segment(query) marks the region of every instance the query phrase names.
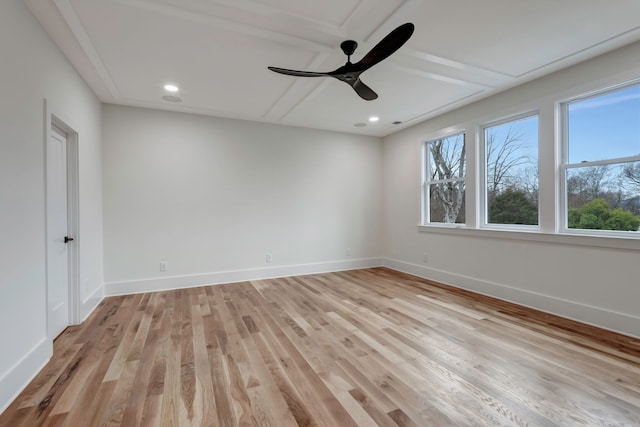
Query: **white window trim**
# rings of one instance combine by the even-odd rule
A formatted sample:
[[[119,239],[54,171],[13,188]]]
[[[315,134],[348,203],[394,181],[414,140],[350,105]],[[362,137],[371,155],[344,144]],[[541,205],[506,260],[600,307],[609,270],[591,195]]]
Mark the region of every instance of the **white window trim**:
[[[586,167],[603,165],[616,164],[621,164],[640,161],[640,154],[638,155],[630,156],[619,158],[615,158],[603,160],[593,161],[586,161],[578,163],[564,164],[562,166],[563,168],[568,169]]]
[[[487,229],[474,229],[462,226],[458,227],[443,227],[418,225],[418,231],[422,233],[432,233],[456,236],[487,238],[492,238],[498,240],[506,239],[516,241],[546,243],[574,246],[584,246],[625,250],[640,251],[640,239],[627,236],[629,235],[622,236],[617,234],[607,235],[600,233],[593,235],[585,233],[580,233],[584,230],[578,230],[574,233],[544,233],[537,231],[513,230]]]

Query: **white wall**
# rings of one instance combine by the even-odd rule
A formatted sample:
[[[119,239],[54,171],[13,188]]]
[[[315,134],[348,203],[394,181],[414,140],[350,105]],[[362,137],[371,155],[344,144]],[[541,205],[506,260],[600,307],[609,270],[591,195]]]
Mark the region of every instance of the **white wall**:
[[[108,294],[123,293],[355,267],[379,264],[380,254],[382,141],[378,138],[112,105],[103,107],[105,287]],[[159,272],[160,261],[168,261],[168,272]],[[272,263],[265,263],[266,253],[272,254]],[[351,256],[346,256],[346,248],[351,248]]]
[[[0,268],[0,388],[0,412],[50,357],[52,339],[46,335],[45,230],[44,125],[43,99],[47,98],[50,111],[79,133],[80,197],[80,276],[82,315],[86,315],[101,297],[102,275],[102,233],[100,119],[100,103],[49,39],[20,0],[0,1],[0,153]]]
[[[543,236],[536,241],[458,230],[447,233],[419,231],[421,142],[451,125],[466,128],[473,156],[476,126],[485,121],[526,110],[539,109],[541,118],[553,116],[555,99],[640,76],[640,43],[447,114],[381,140],[360,136],[109,105],[102,107],[19,0],[0,1],[0,236],[0,412],[51,355],[51,339],[46,336],[44,131],[43,98],[50,111],[79,133],[80,195],[80,281],[83,316],[87,315],[103,295],[102,281],[110,294],[377,265],[382,258],[392,267],[539,308],[640,337],[640,288],[636,272],[640,253],[640,240],[619,248],[594,246],[594,240],[560,240]],[[542,157],[554,163],[553,126],[541,128]],[[553,195],[543,198],[542,230],[554,231]],[[546,167],[540,186],[554,187],[554,167]],[[158,272],[159,261],[169,262],[168,272]],[[273,263],[264,263],[267,252],[273,255]],[[428,264],[421,264],[422,254],[428,253]]]
[[[516,302],[635,336],[640,336],[640,281],[638,275],[638,264],[640,260],[640,239],[630,239],[624,242],[594,238],[562,238],[553,234],[557,226],[554,206],[556,195],[557,180],[554,118],[556,101],[640,77],[640,42],[606,55],[478,102],[407,129],[384,139],[384,241],[386,264],[394,268]],[[524,234],[471,230],[419,228],[422,142],[442,135],[444,130],[465,129],[468,159],[474,159],[476,151],[476,131],[481,124],[515,114],[537,110],[540,115],[540,146],[541,235],[532,236]],[[468,208],[477,202],[477,184],[474,178],[477,164],[468,160],[467,220],[470,227],[475,229],[477,220]],[[422,262],[426,252],[427,263]]]

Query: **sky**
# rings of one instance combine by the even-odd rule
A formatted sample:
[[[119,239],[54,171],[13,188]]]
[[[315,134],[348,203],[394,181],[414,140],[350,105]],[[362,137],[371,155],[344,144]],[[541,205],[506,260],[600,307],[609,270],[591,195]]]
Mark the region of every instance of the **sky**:
[[[572,102],[568,104],[569,164],[579,164],[586,161],[611,160],[640,155],[640,84],[604,94],[600,94]],[[527,174],[537,165],[538,155],[538,116],[534,115],[487,128],[487,131],[495,135],[495,140],[498,144],[504,141],[509,131],[517,134],[519,138],[517,143],[520,147],[514,156],[528,156],[530,161],[513,168],[508,175],[519,176],[525,169]],[[621,174],[623,163],[611,167],[611,174],[617,176]],[[623,191],[637,194],[637,190],[625,187]],[[611,185],[618,186],[620,182],[611,178]],[[583,171],[582,167],[576,171]]]
[[[495,136],[495,140],[498,144],[505,140],[510,130],[513,134],[517,134],[520,139],[517,144],[522,146],[522,150],[518,150],[517,156],[524,155],[528,156],[533,163],[537,163],[538,155],[538,116],[534,115],[488,128],[491,133]]]
[[[640,85],[632,87],[569,104],[569,163],[579,163],[583,161],[593,161],[640,155]]]
[[[570,103],[568,107],[569,163],[573,164],[588,161],[606,160],[640,155],[640,84],[602,95],[602,94]],[[517,132],[521,137],[519,144],[525,146],[515,155],[528,155],[533,162],[537,161],[538,139],[538,116],[532,116],[489,128],[491,133],[495,133],[497,142],[504,141],[506,133],[510,130]]]

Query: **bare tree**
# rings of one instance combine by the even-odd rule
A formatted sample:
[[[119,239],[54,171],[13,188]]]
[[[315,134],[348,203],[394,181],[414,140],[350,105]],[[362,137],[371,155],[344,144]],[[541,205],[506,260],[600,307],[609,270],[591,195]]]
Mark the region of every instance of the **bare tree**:
[[[634,188],[640,191],[640,162],[626,163],[622,170],[622,177],[624,181],[625,186]]]
[[[582,175],[586,182],[587,186],[587,190],[590,194],[589,195],[592,200],[602,197],[603,193],[609,185],[609,177],[610,165],[600,165],[597,166],[586,168],[582,171]]]
[[[518,170],[513,181],[515,183],[514,187],[520,190],[526,194],[531,202],[538,206],[539,200],[539,170],[536,164],[535,165],[527,166]]]
[[[513,187],[523,191],[529,196],[530,200],[537,204],[538,180],[537,165],[532,164],[531,156],[527,154],[528,146],[524,141],[524,135],[515,127],[509,126],[505,133],[499,133],[489,132],[486,141],[487,153],[487,191],[489,203],[499,194],[507,188]],[[434,183],[430,185],[431,218],[440,217],[444,223],[453,223],[464,210],[464,183],[466,154],[463,135],[459,135],[454,138],[432,141],[429,145],[429,150],[431,157],[431,179]],[[530,164],[526,171],[524,166]]]
[[[493,132],[489,132],[487,136],[486,143],[487,175],[487,194],[490,203],[501,191],[508,187],[517,186],[519,177],[512,175],[519,167],[531,162],[531,157],[525,153],[528,148],[527,144],[522,142],[524,137],[522,133],[518,132],[514,127],[510,126],[507,130],[506,134],[501,141],[496,141],[497,134]]]
[[[629,211],[635,215],[640,215],[640,162],[633,162],[622,165],[618,178],[619,186],[621,195],[618,205],[624,209]]]
[[[437,207],[442,207],[443,222],[448,223],[454,223],[459,215],[464,203],[464,185],[466,154],[463,135],[457,135],[454,139],[438,140],[434,141],[429,144],[429,149],[432,161],[431,166],[431,181],[441,181],[431,185],[430,190],[430,196],[432,201],[438,201]]]
[[[567,180],[567,194],[569,203],[569,207],[579,207],[588,202],[600,198],[611,199],[610,182],[609,177],[610,165],[598,165],[575,169],[574,168]]]

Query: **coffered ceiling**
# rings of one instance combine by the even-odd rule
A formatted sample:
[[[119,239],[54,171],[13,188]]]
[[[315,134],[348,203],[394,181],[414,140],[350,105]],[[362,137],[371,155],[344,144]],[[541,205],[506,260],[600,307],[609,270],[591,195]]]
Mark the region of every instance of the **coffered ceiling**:
[[[24,0],[48,33],[102,101],[113,103],[379,136],[383,136],[462,105],[640,39],[640,0],[560,0],[112,0]],[[272,73],[267,66],[313,71],[331,71],[347,61],[339,46],[343,40],[354,39],[360,44],[352,59],[355,63],[392,29],[408,21],[415,24],[414,36],[395,54],[362,74],[360,78],[380,95],[375,101],[361,100],[349,86],[333,78],[299,78]],[[180,102],[164,101],[166,82],[178,85]],[[378,123],[367,122],[372,114],[381,117]]]

